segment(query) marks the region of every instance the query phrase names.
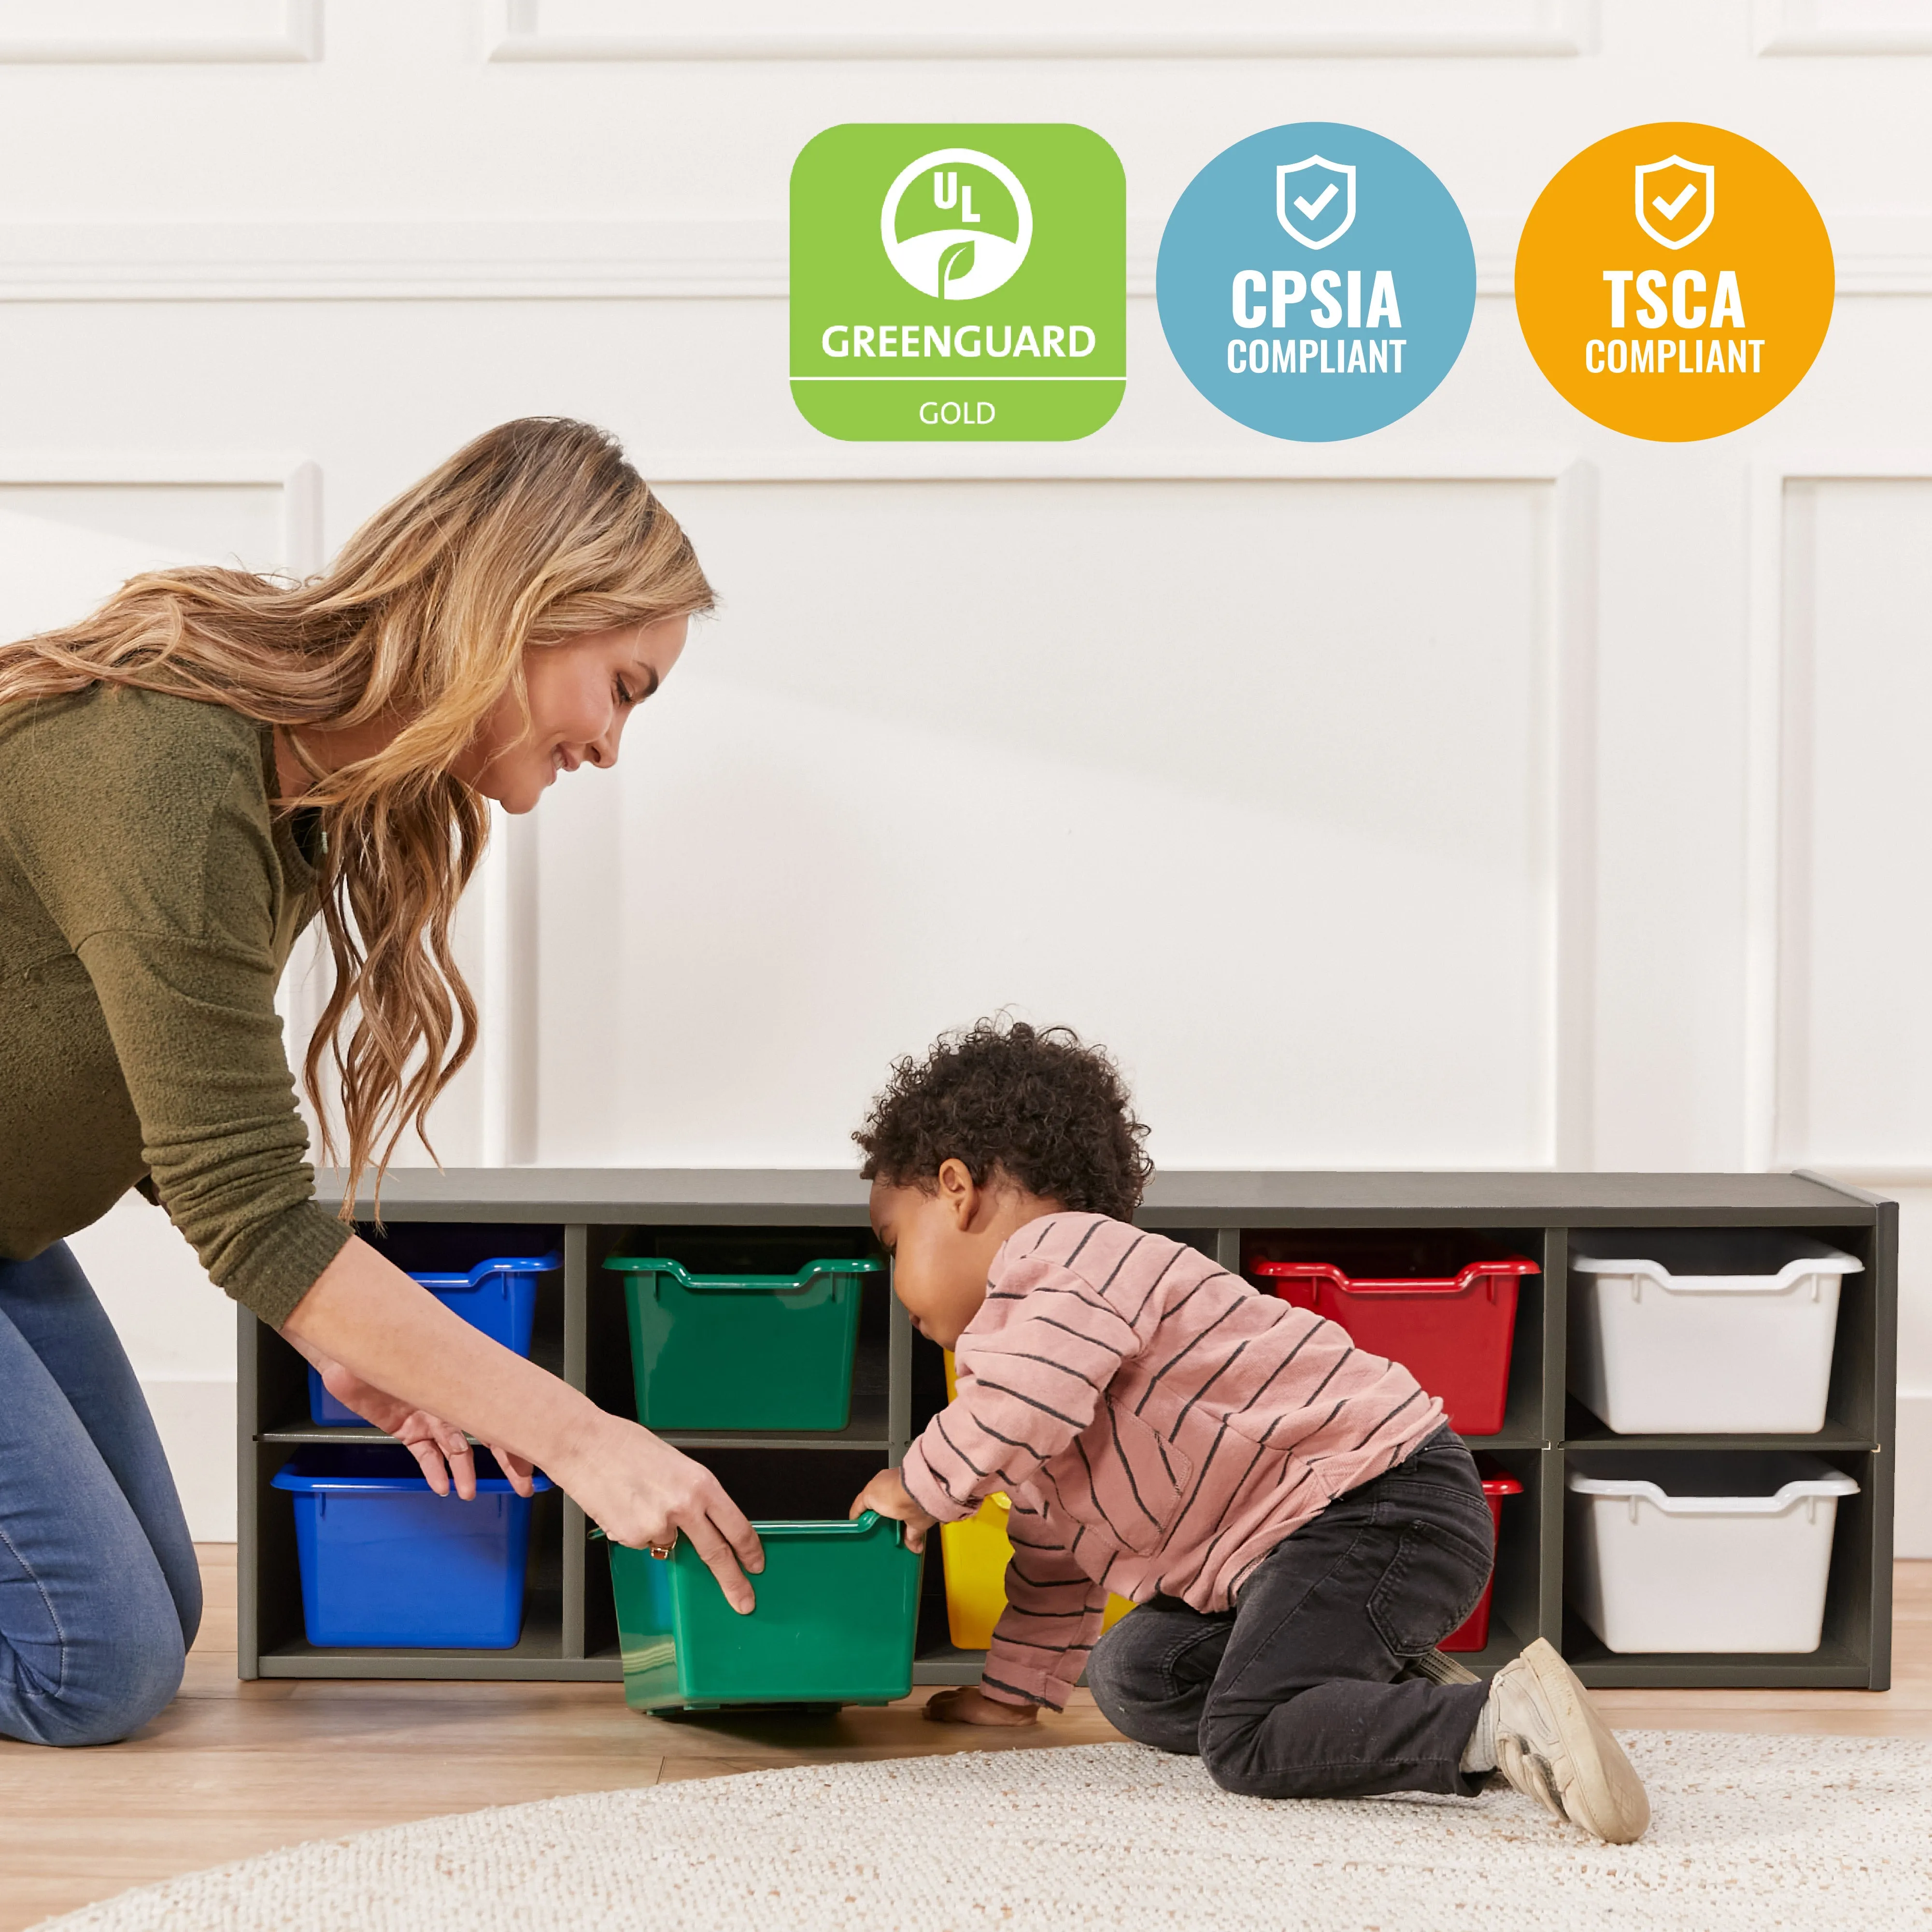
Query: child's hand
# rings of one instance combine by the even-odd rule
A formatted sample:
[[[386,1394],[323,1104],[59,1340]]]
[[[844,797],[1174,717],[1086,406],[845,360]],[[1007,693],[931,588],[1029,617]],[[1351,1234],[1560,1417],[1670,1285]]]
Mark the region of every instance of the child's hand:
[[[986,1698],[976,1685],[946,1690],[935,1694],[925,1706],[924,1715],[928,1720],[994,1727],[1028,1726],[1036,1722],[1040,1707],[1031,1704],[1012,1705]]]
[[[869,1510],[906,1525],[905,1546],[916,1552],[924,1550],[927,1532],[938,1520],[922,1510],[906,1488],[896,1469],[886,1469],[875,1475],[854,1501],[848,1515],[854,1520]]]

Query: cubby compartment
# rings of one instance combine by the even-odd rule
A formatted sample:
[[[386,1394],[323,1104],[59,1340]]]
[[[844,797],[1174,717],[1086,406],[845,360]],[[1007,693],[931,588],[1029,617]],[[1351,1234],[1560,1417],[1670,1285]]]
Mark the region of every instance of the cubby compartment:
[[[1429,1393],[1442,1399],[1450,1424],[1471,1440],[1541,1440],[1541,1342],[1544,1330],[1543,1231],[1533,1228],[1478,1231],[1288,1229],[1244,1232],[1241,1242],[1242,1271],[1256,1286],[1340,1324],[1363,1350],[1402,1363]]]
[[[1232,1268],[1258,1258],[1322,1262],[1350,1279],[1453,1278],[1469,1264],[1516,1256],[1540,1268],[1519,1275],[1502,1428],[1469,1440],[1481,1466],[1522,1485],[1502,1503],[1486,1644],[1461,1660],[1486,1675],[1538,1636],[1556,1643],[1589,1684],[1885,1687],[1889,1681],[1892,1416],[1896,1324],[1896,1208],[1804,1175],[1585,1175],[1548,1174],[1160,1174],[1142,1220]],[[391,1174],[380,1242],[404,1268],[423,1272],[561,1245],[562,1269],[540,1277],[532,1356],[616,1415],[636,1413],[622,1278],[601,1266],[614,1253],[673,1258],[692,1274],[791,1274],[811,1260],[876,1258],[864,1184],[849,1174],[530,1169]],[[1814,1434],[1618,1434],[1568,1394],[1566,1370],[1574,1234],[1617,1238],[1702,1230],[1759,1230],[1834,1247],[1863,1264],[1840,1278],[1823,1429]],[[1811,1653],[1613,1652],[1566,1604],[1565,1472],[1576,1457],[1614,1467],[1661,1450],[1816,1453],[1858,1484],[1837,1504],[1819,1647]],[[269,1329],[240,1316],[240,1666],[244,1676],[525,1678],[616,1681],[622,1671],[608,1557],[570,1499],[553,1491],[532,1506],[522,1633],[502,1651],[316,1648],[304,1640],[292,1509],[271,1479],[302,1444],[382,1439],[372,1430],[318,1428],[308,1417],[304,1363]],[[860,1298],[850,1420],[842,1431],[745,1428],[664,1432],[711,1468],[754,1521],[839,1520],[873,1473],[896,1461],[946,1400],[941,1351],[916,1336],[890,1294],[889,1270],[868,1277]],[[927,1684],[976,1682],[985,1654],[950,1642],[943,1558],[922,1565],[913,1679]]]
[[[638,1336],[632,1304],[646,1292],[640,1284],[662,1280],[687,1316],[694,1307],[701,1324],[707,1298],[669,1278],[640,1274],[627,1264],[638,1258],[662,1258],[696,1281],[796,1282],[817,1264],[851,1263],[853,1272],[823,1274],[792,1294],[761,1288],[718,1294],[729,1319],[712,1330],[728,1356],[724,1373],[670,1408],[681,1420],[668,1424],[645,1418],[654,1432],[683,1447],[778,1438],[827,1446],[884,1447],[888,1439],[890,1329],[889,1275],[869,1229],[724,1227],[598,1229],[590,1284],[589,1390],[600,1406],[640,1418],[650,1405],[640,1398]],[[760,1403],[736,1400],[724,1420],[703,1424],[711,1398],[734,1399],[728,1378],[740,1373],[760,1388],[779,1387],[782,1406],[764,1420]],[[818,1392],[839,1354],[850,1348],[850,1387],[839,1426]],[[804,1403],[784,1383],[788,1374],[814,1378]],[[785,1330],[795,1324],[809,1332],[806,1347],[788,1348]],[[679,1365],[674,1354],[658,1358],[660,1378],[674,1384]],[[676,1345],[687,1353],[698,1340],[692,1334]],[[832,1306],[834,1296],[850,1298],[848,1309]]]
[[[1588,1413],[1618,1436],[1817,1435],[1826,1425],[1841,1300],[1865,1263],[1836,1243],[1798,1230],[1748,1227],[1583,1230],[1571,1236],[1568,1316],[1569,1390]]]
[[[1586,1683],[1609,1686],[1765,1686],[1882,1688],[1888,1680],[1890,1525],[1882,1459],[1872,1454],[1713,1449],[1573,1452],[1565,1468],[1588,1479],[1659,1480],[1658,1486],[1714,1496],[1766,1492],[1778,1485],[1738,1472],[1738,1465],[1784,1465],[1782,1481],[1800,1473],[1837,1472],[1856,1488],[1831,1498],[1832,1526],[1804,1522],[1804,1503],[1796,1503],[1797,1517],[1759,1522],[1755,1547],[1736,1548],[1739,1520],[1720,1522],[1715,1538],[1695,1534],[1695,1516],[1662,1520],[1652,1502],[1570,1492],[1565,1497],[1564,1652]],[[1631,1585],[1642,1594],[1636,1607],[1647,1614],[1661,1604],[1668,1625],[1610,1621],[1608,1634],[1620,1646],[1655,1641],[1658,1648],[1613,1648],[1602,1631],[1603,1565],[1613,1556],[1592,1538],[1582,1512],[1591,1506],[1612,1508],[1625,1547],[1615,1552],[1628,1610]],[[1729,1616],[1723,1597],[1735,1588],[1772,1598],[1768,1622],[1761,1608]],[[1792,1648],[1793,1616],[1803,1612],[1799,1638],[1809,1640],[1808,1618],[1818,1611],[1816,1558],[1826,1562],[1816,1646]],[[1636,1548],[1660,1528],[1666,1533],[1648,1550]],[[1776,1647],[1749,1648],[1754,1637]]]
[[[404,1230],[399,1251],[417,1250],[399,1265],[447,1310],[512,1353],[528,1358],[532,1354],[537,1305],[544,1278],[559,1273],[563,1258],[555,1239],[512,1252],[497,1246],[474,1261],[469,1259],[483,1236],[496,1231],[462,1231],[462,1239],[423,1240],[425,1234],[446,1237],[451,1230]],[[310,1419],[322,1426],[358,1426],[364,1419],[328,1393],[320,1373],[311,1366],[308,1376]]]
[[[638,1420],[655,1430],[758,1429],[831,1434],[849,1427],[859,1316],[867,1276],[883,1271],[877,1260],[815,1258],[792,1274],[694,1272],[668,1256],[622,1254],[607,1258],[603,1269],[621,1275],[626,1304]]]
[[[1566,1471],[1566,1600],[1610,1652],[1812,1654],[1822,1641],[1827,1587],[1839,1502],[1858,1492],[1856,1479],[1815,1455],[1772,1451],[1677,1451],[1616,1458],[1574,1456]]]
[[[565,1667],[563,1525],[567,1501],[554,1487],[540,1491],[530,1503],[524,1564],[521,1616],[514,1643],[482,1648],[437,1644],[414,1637],[345,1645],[311,1643],[305,1623],[295,1497],[274,1486],[274,1476],[292,1460],[289,1444],[262,1441],[250,1446],[243,1466],[242,1544],[248,1553],[241,1581],[244,1676],[356,1678],[550,1678],[570,1674]],[[344,1430],[316,1429],[294,1456],[366,1448],[386,1441],[370,1431],[352,1439]]]
[[[524,1625],[533,1497],[520,1496],[486,1450],[476,1451],[473,1496],[436,1496],[410,1452],[397,1444],[346,1442],[301,1448],[271,1478],[271,1486],[287,1495],[295,1519],[304,1640],[320,1648],[510,1649],[519,1641]],[[533,1479],[538,1495],[553,1486],[540,1473]]]
[[[431,1278],[430,1291],[460,1316],[554,1374],[563,1372],[562,1226],[555,1223],[411,1221],[358,1223],[356,1234],[406,1273]],[[379,1433],[322,1390],[320,1378],[291,1346],[276,1343],[286,1360],[268,1373],[274,1406],[269,1412],[276,1439],[290,1442],[376,1439]],[[502,1272],[484,1276],[482,1264],[496,1260],[513,1264]]]

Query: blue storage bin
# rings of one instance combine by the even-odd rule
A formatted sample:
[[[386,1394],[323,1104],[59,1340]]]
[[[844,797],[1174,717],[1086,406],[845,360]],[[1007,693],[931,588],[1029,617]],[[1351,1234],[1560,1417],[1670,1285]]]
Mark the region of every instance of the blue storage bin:
[[[292,1493],[306,1636],[317,1647],[506,1648],[517,1643],[521,1630],[532,1501],[517,1496],[487,1450],[476,1450],[478,1496],[472,1502],[434,1495],[409,1450],[398,1445],[341,1445],[303,1448],[272,1478],[273,1486]],[[541,1474],[534,1479],[539,1492],[553,1486]]]
[[[530,1350],[538,1277],[562,1267],[561,1252],[554,1251],[538,1257],[500,1257],[483,1261],[465,1273],[411,1272],[410,1278],[432,1292],[447,1308],[514,1353],[526,1358]],[[363,1425],[365,1420],[328,1394],[317,1371],[312,1366],[308,1370],[310,1414],[314,1423],[323,1426]]]

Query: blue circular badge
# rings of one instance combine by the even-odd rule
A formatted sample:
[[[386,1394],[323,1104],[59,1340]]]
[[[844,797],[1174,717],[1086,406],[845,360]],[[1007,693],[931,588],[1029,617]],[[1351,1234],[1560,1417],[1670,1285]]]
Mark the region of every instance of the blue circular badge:
[[[1305,122],[1268,130],[1235,143],[1204,167],[1183,194],[1166,225],[1159,254],[1156,286],[1160,320],[1171,349],[1193,386],[1221,411],[1249,427],[1280,438],[1316,442],[1345,440],[1378,430],[1412,411],[1443,380],[1463,347],[1472,316],[1476,284],[1472,246],[1462,214],[1436,175],[1406,149],[1378,134],[1346,124]]]

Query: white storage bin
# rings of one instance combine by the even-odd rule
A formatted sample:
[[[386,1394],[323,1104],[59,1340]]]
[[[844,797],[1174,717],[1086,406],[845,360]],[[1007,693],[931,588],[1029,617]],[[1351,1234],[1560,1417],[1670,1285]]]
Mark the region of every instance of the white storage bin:
[[[1580,1232],[1573,1238],[1569,1299],[1570,1390],[1617,1433],[1813,1433],[1824,1426],[1842,1276],[1863,1270],[1859,1260],[1815,1240],[1763,1228]]]
[[[1566,1594],[1570,1604],[1613,1652],[1804,1653],[1820,1647],[1838,1498],[1858,1492],[1858,1483],[1816,1456],[1797,1454],[1685,1452],[1640,1455],[1577,1459],[1568,1472]]]

